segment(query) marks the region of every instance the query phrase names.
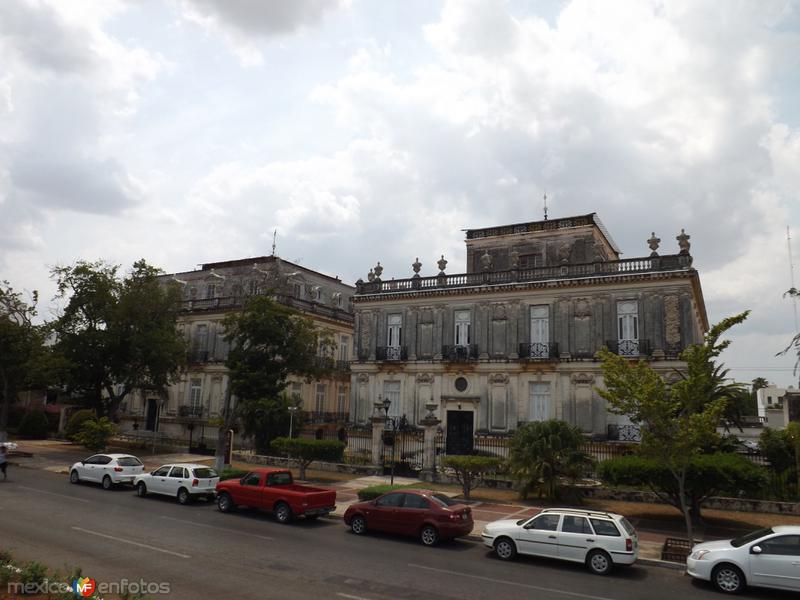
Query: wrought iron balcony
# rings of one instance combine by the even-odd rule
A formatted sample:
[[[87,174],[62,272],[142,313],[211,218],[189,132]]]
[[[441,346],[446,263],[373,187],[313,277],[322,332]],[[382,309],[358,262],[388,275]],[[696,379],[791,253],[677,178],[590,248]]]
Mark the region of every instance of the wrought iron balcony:
[[[671,343],[665,344],[664,351],[666,358],[678,358],[680,354],[684,349],[681,343],[679,342],[677,343]]]
[[[479,353],[478,344],[470,344],[468,345],[444,345],[442,348],[442,356],[444,361],[455,362],[469,362],[478,360]]]
[[[343,360],[337,360],[331,357],[317,356],[315,359],[315,363],[317,367],[339,372],[349,372],[350,368],[349,361]]]
[[[646,356],[650,356],[652,351],[649,340],[607,340],[606,345],[610,351],[621,356],[633,357]]]
[[[553,359],[558,358],[559,354],[558,344],[553,342],[538,342],[536,343],[524,343],[519,345],[519,354],[520,358],[531,359]]]
[[[204,410],[202,405],[182,405],[178,407],[178,416],[183,417],[187,417],[202,418]]]
[[[206,350],[190,350],[187,354],[187,362],[190,364],[199,364],[209,362],[209,352]]]
[[[407,346],[388,346],[386,347],[376,347],[376,357],[378,361],[407,361]]]
[[[349,413],[336,411],[331,412],[325,411],[303,411],[303,420],[305,424],[346,423],[349,418]]]

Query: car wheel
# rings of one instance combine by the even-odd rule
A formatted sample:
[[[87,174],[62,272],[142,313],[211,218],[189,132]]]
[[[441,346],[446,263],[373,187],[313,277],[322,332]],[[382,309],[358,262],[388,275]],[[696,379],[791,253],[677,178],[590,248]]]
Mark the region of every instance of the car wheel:
[[[217,499],[217,505],[219,510],[224,513],[228,513],[233,511],[235,507],[231,497],[228,493],[221,493]]]
[[[363,517],[359,515],[354,517],[351,522],[351,529],[353,533],[357,535],[361,535],[365,533],[367,529],[366,521]]]
[[[139,497],[145,497],[147,493],[146,483],[142,482],[138,482],[136,490]]]
[[[510,538],[503,537],[495,542],[494,547],[495,553],[498,558],[502,560],[511,560],[515,558],[517,553],[516,545]]]
[[[108,490],[112,489],[113,485],[111,478],[107,475],[103,477],[102,482],[102,486],[104,490]]]
[[[275,507],[274,512],[276,519],[279,523],[284,524],[289,523],[292,519],[292,512],[290,508],[287,504],[283,502],[279,502]]]
[[[73,469],[70,474],[70,475],[69,479],[72,484],[76,484],[80,482],[79,474],[78,474],[77,470]]]
[[[191,500],[191,496],[188,491],[184,488],[180,488],[177,494],[177,499],[179,504],[184,505],[188,504]]]
[[[740,569],[730,564],[723,564],[718,566],[713,570],[711,578],[712,582],[717,589],[722,592],[731,594],[735,594],[744,590],[746,586],[744,575]]]
[[[433,546],[438,543],[439,539],[439,534],[436,528],[432,526],[428,525],[423,528],[420,534],[420,538],[423,544],[427,546]]]
[[[613,564],[612,560],[608,553],[602,550],[593,550],[587,555],[586,563],[591,572],[598,575],[606,575],[611,571]]]

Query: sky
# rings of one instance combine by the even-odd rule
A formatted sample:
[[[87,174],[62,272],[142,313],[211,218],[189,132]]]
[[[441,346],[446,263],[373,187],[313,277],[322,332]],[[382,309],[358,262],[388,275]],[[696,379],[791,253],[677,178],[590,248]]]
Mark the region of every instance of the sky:
[[[202,263],[270,254],[275,229],[278,255],[353,283],[380,260],[386,277],[409,277],[418,256],[425,276],[437,273],[435,261],[444,253],[451,273],[465,271],[464,229],[542,219],[542,194],[547,193],[550,218],[597,212],[627,257],[646,256],[651,231],[662,239],[661,254],[677,252],[675,237],[683,227],[689,233],[711,323],[749,308],[751,317],[732,333],[723,360],[740,382],[761,376],[780,385],[797,384],[793,356],[776,357],[795,333],[791,301],[782,295],[790,286],[788,226],[796,264],[800,262],[800,0],[709,1],[359,0],[11,0],[0,2],[0,276],[18,290],[40,290],[44,318],[57,311],[50,269],[80,260],[105,260],[127,268],[140,257],[170,273],[190,270]]]

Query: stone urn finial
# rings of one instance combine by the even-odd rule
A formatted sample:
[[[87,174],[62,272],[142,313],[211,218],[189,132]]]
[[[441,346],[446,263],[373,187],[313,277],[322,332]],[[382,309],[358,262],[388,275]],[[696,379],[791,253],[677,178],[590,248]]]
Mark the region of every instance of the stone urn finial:
[[[438,267],[440,271],[439,275],[443,275],[445,274],[445,270],[448,263],[448,262],[444,257],[442,254],[441,257],[437,262]]]
[[[684,255],[689,254],[690,247],[691,245],[689,241],[691,236],[685,233],[683,227],[680,234],[675,238],[678,242],[680,250],[680,254]]]
[[[412,268],[414,272],[414,277],[420,277],[419,274],[422,264],[419,262],[419,258],[417,257],[412,265]]]
[[[425,416],[425,419],[432,420],[436,419],[434,412],[438,407],[438,403],[428,403],[424,405],[428,412]]]
[[[487,271],[491,270],[492,266],[492,258],[487,249],[484,253],[480,258],[481,265],[483,270]]]
[[[648,245],[651,250],[651,257],[655,257],[658,256],[657,250],[658,250],[661,239],[656,236],[655,232],[651,232],[651,238],[647,240]]]
[[[378,282],[384,269],[381,265],[379,260],[374,268],[375,278]]]
[[[367,276],[367,278],[369,282],[373,282],[375,278],[375,273],[374,273],[372,268],[371,268]]]

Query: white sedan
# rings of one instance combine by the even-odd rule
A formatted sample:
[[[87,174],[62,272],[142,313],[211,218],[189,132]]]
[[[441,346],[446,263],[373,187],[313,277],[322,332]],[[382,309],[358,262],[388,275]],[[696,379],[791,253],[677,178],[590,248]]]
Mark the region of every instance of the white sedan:
[[[160,494],[176,498],[180,504],[186,504],[196,497],[204,497],[210,501],[214,501],[216,485],[219,481],[219,476],[212,468],[201,464],[177,463],[162,466],[148,474],[143,474],[136,477],[134,483],[138,496],[143,497],[149,493]]]
[[[800,591],[800,526],[777,526],[759,530],[735,539],[702,543],[694,546],[687,560],[687,572],[690,576],[712,582],[718,590],[728,593],[737,593],[743,590],[749,585],[783,590]]]
[[[117,484],[132,483],[135,477],[144,471],[144,465],[137,457],[125,454],[96,454],[82,461],[76,462],[70,469],[70,482],[74,484],[84,481],[101,483],[103,488],[107,490]]]

